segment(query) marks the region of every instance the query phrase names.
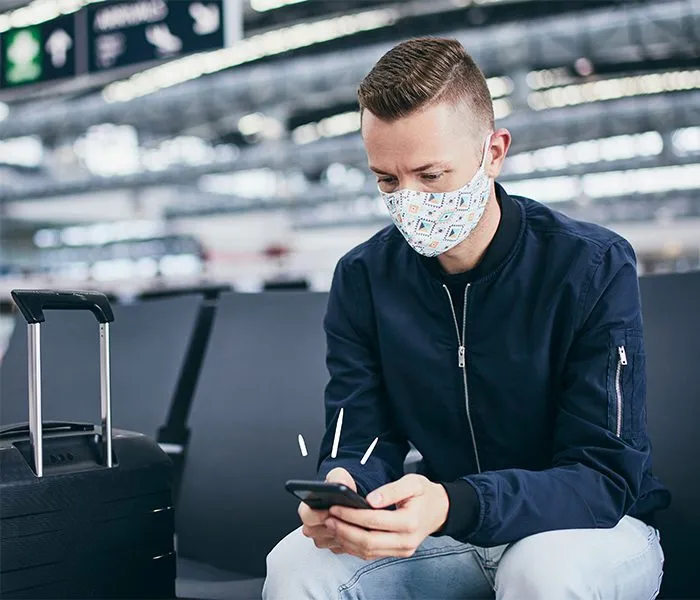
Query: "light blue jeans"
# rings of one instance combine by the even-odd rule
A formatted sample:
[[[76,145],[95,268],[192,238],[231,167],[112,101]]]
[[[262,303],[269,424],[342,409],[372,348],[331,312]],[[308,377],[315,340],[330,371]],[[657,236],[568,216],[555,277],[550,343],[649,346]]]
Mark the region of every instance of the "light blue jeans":
[[[664,559],[657,530],[632,517],[624,517],[615,528],[550,531],[531,536],[506,546],[482,548],[458,542],[449,537],[428,537],[411,558],[391,558],[367,561],[348,555],[336,555],[326,549],[319,549],[297,529],[284,538],[267,557],[267,576],[263,592],[263,600],[379,600],[402,599],[445,600],[495,598],[499,600],[651,600],[658,595]]]

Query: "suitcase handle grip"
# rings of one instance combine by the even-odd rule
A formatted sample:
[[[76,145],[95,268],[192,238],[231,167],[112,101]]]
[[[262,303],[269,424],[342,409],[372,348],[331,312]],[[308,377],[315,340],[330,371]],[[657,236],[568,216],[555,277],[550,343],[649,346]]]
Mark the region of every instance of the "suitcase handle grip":
[[[41,290],[11,290],[11,296],[27,322],[31,324],[41,323],[45,321],[44,310],[90,310],[100,323],[108,323],[114,320],[110,304],[106,296],[100,292],[88,291],[63,291]]]

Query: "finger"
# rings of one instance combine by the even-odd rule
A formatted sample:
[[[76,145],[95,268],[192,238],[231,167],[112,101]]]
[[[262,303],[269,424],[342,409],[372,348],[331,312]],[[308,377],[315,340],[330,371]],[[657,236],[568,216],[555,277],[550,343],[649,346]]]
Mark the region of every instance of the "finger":
[[[306,525],[302,527],[302,532],[304,536],[314,539],[325,539],[334,540],[334,533],[324,525],[311,527]]]
[[[419,515],[414,514],[415,510],[408,508],[399,509],[395,511],[370,509],[370,510],[349,508],[338,506],[333,506],[330,510],[330,515],[348,523],[352,524],[372,530],[379,531],[406,533],[411,533],[417,530],[420,525],[420,520]]]
[[[324,549],[342,549],[342,547],[335,537],[332,535],[321,535],[311,539],[317,548]]]
[[[341,549],[340,545],[333,535],[315,533],[308,536],[317,548],[322,549],[333,549],[331,548]]]
[[[324,549],[341,548],[333,539],[313,539],[314,543],[316,547],[320,549]]]
[[[367,500],[373,508],[384,508],[401,502],[409,498],[420,495],[424,492],[426,479],[419,475],[413,474],[409,474],[396,481],[385,485],[375,490],[367,496]]]
[[[300,502],[298,509],[299,516],[308,515],[315,515],[321,518],[327,518],[327,509],[321,509],[313,508],[304,502]]]
[[[418,545],[412,535],[393,533],[388,532],[368,531],[350,524],[331,518],[329,522],[329,529],[334,532],[336,540],[346,552],[367,560],[375,558],[390,556],[410,556]]]
[[[314,526],[322,525],[329,516],[328,510],[321,510],[311,509],[309,506],[302,502],[298,511],[300,518],[305,525]]]

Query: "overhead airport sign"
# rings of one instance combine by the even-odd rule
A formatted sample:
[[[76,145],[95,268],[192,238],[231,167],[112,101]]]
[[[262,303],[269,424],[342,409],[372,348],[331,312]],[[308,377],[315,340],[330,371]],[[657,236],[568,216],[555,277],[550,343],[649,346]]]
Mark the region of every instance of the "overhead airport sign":
[[[107,5],[95,4],[88,6],[89,70],[93,72],[150,61],[175,57],[187,53],[210,50],[223,47],[222,2],[200,1],[193,2],[178,0],[167,2],[163,0],[140,0],[128,2],[118,2]]]
[[[218,49],[240,37],[240,11],[239,0],[126,0],[94,3],[71,15],[62,16],[45,23],[18,29],[12,29],[0,35],[0,87],[5,89],[72,77],[89,73],[100,73],[113,69],[149,62],[174,58],[191,53]]]

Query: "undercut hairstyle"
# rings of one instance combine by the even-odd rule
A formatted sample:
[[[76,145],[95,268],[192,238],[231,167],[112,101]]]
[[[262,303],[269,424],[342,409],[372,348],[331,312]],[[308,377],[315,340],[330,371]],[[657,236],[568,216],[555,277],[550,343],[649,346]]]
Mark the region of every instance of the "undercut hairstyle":
[[[484,74],[457,40],[444,38],[418,38],[403,42],[386,53],[376,64],[359,86],[358,97],[362,113],[366,109],[380,119],[390,122],[407,116],[421,109],[443,101],[451,102],[456,107],[462,102],[474,116],[478,134],[494,131],[494,116],[492,100]]]

